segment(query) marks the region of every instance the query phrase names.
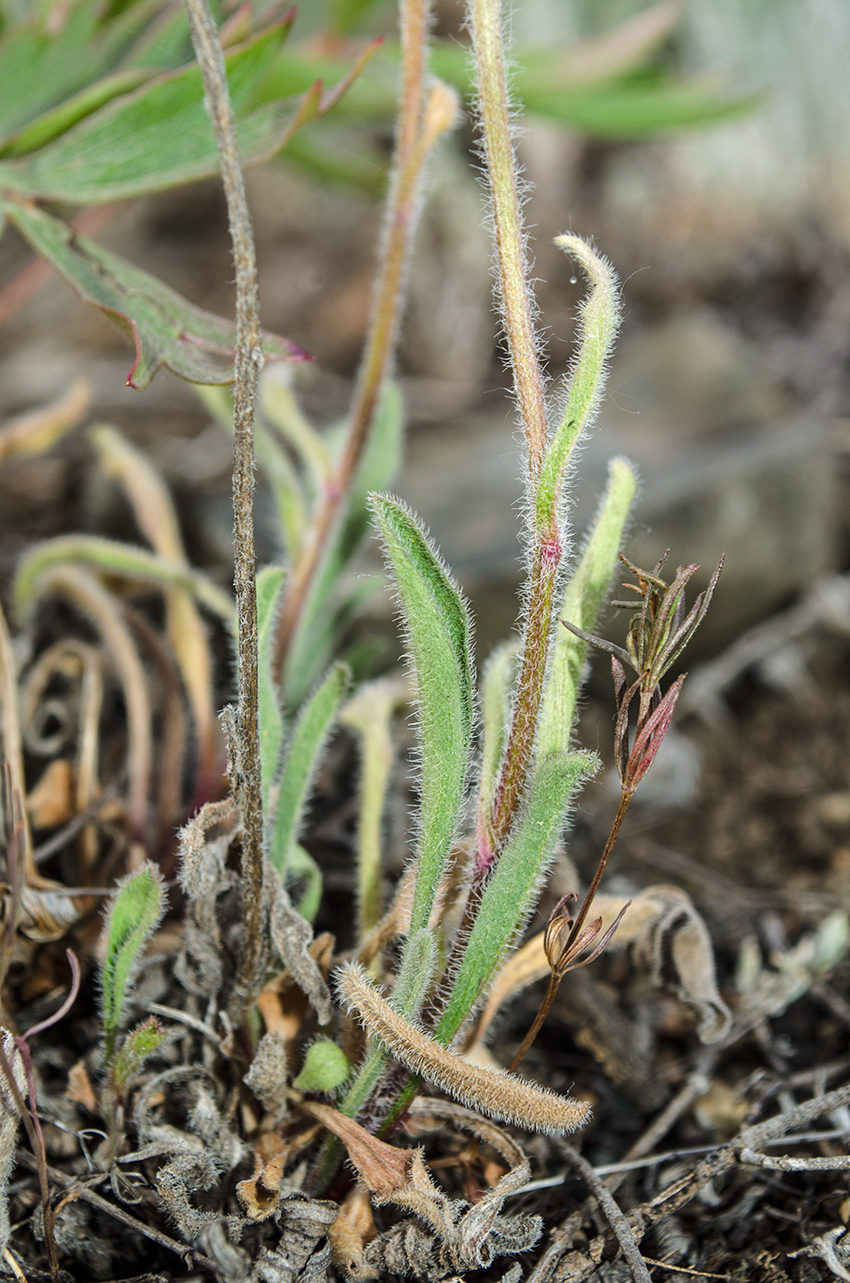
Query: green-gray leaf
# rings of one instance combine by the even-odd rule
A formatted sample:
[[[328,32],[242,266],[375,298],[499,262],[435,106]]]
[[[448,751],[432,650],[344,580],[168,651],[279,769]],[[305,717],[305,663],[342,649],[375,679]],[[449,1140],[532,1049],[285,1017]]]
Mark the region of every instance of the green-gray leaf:
[[[350,673],[346,665],[336,663],[303,708],[293,730],[279,786],[273,799],[274,817],[271,833],[269,855],[272,864],[285,880],[291,851],[297,837],[304,809],[322,749],[336,717],[339,705],[348,688]]]
[[[478,1001],[531,910],[539,884],[562,828],[571,795],[581,783],[598,768],[598,760],[594,754],[582,751],[548,758],[541,762],[529,786],[527,804],[516,829],[510,838],[481,897],[480,907],[461,962],[446,1010],[434,1037],[447,1045]]]
[[[0,185],[35,198],[67,201],[74,204],[102,203],[146,194],[215,175],[218,171],[218,153],[205,108],[200,68],[193,66],[163,75],[103,107],[36,152],[17,160],[0,162]],[[241,161],[250,164],[267,158],[283,146],[300,111],[300,102],[256,104],[255,91],[291,26],[291,19],[286,18],[225,56]],[[318,96],[313,94],[307,115],[318,109]]]
[[[70,563],[82,563],[111,575],[133,580],[160,588],[171,586],[182,588],[192,594],[198,602],[229,623],[234,618],[233,600],[206,576],[182,563],[169,561],[144,548],[112,541],[98,536],[69,535],[42,541],[34,546],[19,564],[13,587],[14,609],[19,616],[24,615],[37,598],[40,577],[54,566]]]
[[[337,635],[327,627],[331,612],[328,605],[339,592],[339,579],[348,561],[361,542],[369,523],[367,496],[372,492],[380,492],[392,483],[400,466],[404,431],[403,402],[397,383],[389,382],[383,388],[367,443],[346,502],[345,514],[327,548],[294,636],[284,677],[285,702],[297,707],[326,663]],[[360,598],[360,590],[354,589],[355,600]]]
[[[233,362],[236,346],[235,325],[193,305],[167,285],[82,236],[76,235],[67,224],[33,205],[0,197],[0,211],[8,216],[36,252],[48,261],[83,300],[99,308],[111,319],[130,332],[136,347],[136,360],[127,376],[127,384],[137,389],[147,386],[162,365],[188,381],[204,384],[233,383]],[[263,332],[263,348],[268,360],[307,360],[304,350],[288,340]]]
[[[418,827],[417,880],[410,929],[411,934],[427,926],[448,853],[457,829],[464,793],[473,722],[473,686],[470,658],[470,625],[466,605],[429,539],[411,513],[399,501],[383,496],[372,495],[370,501],[397,584],[405,620],[409,654],[416,677],[421,759],[421,800]]]
[[[617,555],[636,485],[636,477],[630,464],[625,459],[614,459],[609,466],[609,484],[580,560],[566,588],[558,620],[566,619],[586,632],[593,631],[617,564]],[[558,622],[552,645],[548,680],[541,709],[536,749],[539,758],[569,750],[587,645]]]
[[[272,661],[274,645],[274,628],[286,574],[283,568],[271,566],[260,570],[256,579],[259,663],[259,727],[263,793],[264,803],[268,808],[269,792],[278,767],[282,745],[284,724],[279,695],[279,689],[273,677]]]
[[[152,863],[148,863],[119,886],[108,915],[103,937],[103,961],[101,971],[101,1011],[103,1028],[105,1064],[110,1065],[114,1054],[116,1035],[121,1022],[128,991],[144,945],[158,924],[164,907],[164,884],[159,870]]]

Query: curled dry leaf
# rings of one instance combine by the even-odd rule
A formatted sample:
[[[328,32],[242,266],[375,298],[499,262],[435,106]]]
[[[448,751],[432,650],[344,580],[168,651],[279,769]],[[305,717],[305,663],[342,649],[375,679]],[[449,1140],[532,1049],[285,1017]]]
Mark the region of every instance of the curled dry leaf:
[[[65,1092],[67,1098],[81,1105],[94,1116],[100,1112],[96,1096],[83,1061],[79,1060],[70,1068],[68,1075],[68,1085]]]
[[[507,1171],[484,1195],[458,1219],[450,1246],[456,1268],[485,1268],[500,1254],[514,1254],[528,1250],[538,1241],[543,1227],[541,1217],[523,1214],[505,1217],[501,1213],[505,1200],[529,1181],[531,1172],[528,1158],[515,1140],[489,1120],[454,1103],[427,1098],[418,1098],[412,1104],[406,1129],[413,1134],[419,1129],[444,1128],[446,1124],[472,1134],[492,1147],[507,1164]]]
[[[338,1216],[328,1230],[328,1235],[331,1245],[333,1263],[350,1278],[364,1280],[377,1277],[377,1271],[364,1260],[364,1246],[375,1239],[377,1235],[369,1194],[365,1187],[359,1184],[349,1193],[340,1207]]]
[[[310,1004],[307,996],[288,967],[269,981],[258,997],[257,1004],[268,1032],[277,1032],[283,1039],[290,1060],[294,1054],[303,1023]],[[335,944],[334,937],[328,933],[323,933],[313,939],[308,948],[309,954],[323,978],[327,976]]]
[[[248,1220],[255,1221],[265,1220],[273,1215],[279,1204],[284,1167],[287,1157],[286,1147],[281,1137],[275,1132],[267,1132],[260,1135],[254,1155],[254,1172],[252,1177],[237,1183],[236,1191]]]
[[[343,1217],[335,1233],[335,1261],[354,1279],[372,1278],[381,1269],[438,1279],[450,1272],[487,1267],[497,1255],[512,1255],[528,1250],[539,1238],[543,1225],[540,1217],[523,1215],[504,1217],[499,1213],[506,1198],[529,1179],[529,1162],[516,1143],[492,1123],[450,1102],[426,1100],[415,1104],[410,1130],[431,1131],[449,1122],[491,1144],[508,1163],[509,1171],[473,1206],[450,1198],[435,1184],[427,1170],[421,1148],[405,1149],[389,1145],[331,1107],[308,1101],[302,1107],[342,1140],[363,1184],[377,1204],[391,1204],[414,1213],[427,1228],[424,1232],[409,1226],[396,1228],[364,1245],[363,1227],[372,1228],[361,1204],[356,1205],[357,1224]]]
[[[507,1073],[496,1073],[471,1063],[439,1044],[398,1015],[369,980],[362,968],[349,963],[339,974],[339,988],[343,1001],[371,1035],[388,1048],[401,1063],[463,1103],[492,1117],[532,1130],[553,1133],[573,1131],[588,1120],[591,1109],[587,1103],[562,1097]]]
[[[243,1081],[263,1105],[267,1114],[267,1125],[278,1126],[284,1121],[287,1111],[288,1059],[286,1046],[283,1036],[276,1030],[269,1030],[263,1036],[258,1045],[250,1068]]]
[[[265,872],[269,902],[269,928],[273,946],[316,1012],[320,1023],[327,1024],[332,1016],[331,998],[325,978],[310,951],[314,939],[312,927],[294,908],[277,872],[267,862]]]

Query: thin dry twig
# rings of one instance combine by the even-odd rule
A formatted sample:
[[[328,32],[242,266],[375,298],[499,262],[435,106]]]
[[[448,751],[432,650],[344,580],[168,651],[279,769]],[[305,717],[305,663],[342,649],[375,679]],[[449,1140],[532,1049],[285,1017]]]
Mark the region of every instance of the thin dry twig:
[[[596,1173],[590,1163],[569,1144],[561,1143],[558,1147],[566,1159],[579,1173],[592,1192],[595,1199],[606,1218],[618,1241],[631,1270],[635,1283],[652,1283],[650,1275],[640,1251],[632,1229],[609,1189]]]
[[[206,0],[184,0],[193,42],[203,78],[206,105],[214,130],[228,211],[236,275],[236,319],[237,341],[235,361],[233,495],[234,523],[234,583],[238,616],[238,642],[237,661],[238,697],[236,716],[238,759],[232,765],[235,789],[242,817],[243,930],[234,997],[240,1019],[257,988],[263,941],[263,823],[259,733],[257,616],[253,517],[254,463],[253,439],[257,381],[264,359],[260,336],[258,275],[252,226],[248,207],[221,47]]]
[[[129,1228],[181,1257],[187,1265],[195,1265],[214,1271],[213,1262],[193,1247],[183,1244],[140,1220],[108,1200],[84,1184],[77,1184],[77,1179],[51,1167],[46,1168],[50,1181],[73,1193],[74,1197],[89,1203],[93,1207],[119,1221]],[[17,1150],[16,1161],[30,1170],[37,1171],[37,1161],[24,1150]]]
[[[741,1162],[744,1151],[754,1151],[785,1138],[792,1144],[798,1139],[789,1134],[850,1103],[850,1082],[833,1091],[813,1098],[762,1123],[745,1128],[728,1144],[718,1148],[686,1174],[648,1201],[631,1210],[624,1216],[637,1241],[654,1225],[690,1202],[707,1183]],[[556,1275],[559,1263],[571,1247],[574,1236],[587,1215],[583,1207],[571,1216],[552,1233],[548,1247],[529,1278],[528,1283],[546,1283]],[[612,1248],[608,1234],[602,1234],[589,1242],[582,1251],[571,1254],[569,1278],[571,1283],[581,1283],[593,1275],[603,1254]]]

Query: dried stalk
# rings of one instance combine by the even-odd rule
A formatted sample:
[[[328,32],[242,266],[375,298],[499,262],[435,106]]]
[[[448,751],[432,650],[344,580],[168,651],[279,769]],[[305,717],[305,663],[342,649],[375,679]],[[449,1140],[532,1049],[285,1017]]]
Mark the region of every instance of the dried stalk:
[[[652,1283],[651,1277],[639,1249],[633,1232],[626,1218],[610,1191],[596,1173],[590,1163],[584,1158],[570,1145],[563,1143],[558,1147],[566,1159],[578,1172],[591,1191],[617,1239],[630,1268],[635,1283]]]
[[[426,103],[426,58],[430,0],[404,0],[400,5],[402,80],[390,193],[387,202],[383,242],[368,335],[355,390],[348,433],[339,462],[324,486],[315,518],[290,576],[276,634],[274,668],[282,678],[287,657],[325,549],[347,502],[350,486],[368,440],[380,392],[389,371],[394,352],[401,311],[404,279],[416,223],[419,183],[430,146],[451,122],[445,115],[454,108],[447,102],[440,103],[436,86]],[[431,107],[434,120],[427,119]]]
[[[235,791],[242,818],[241,866],[243,906],[242,944],[235,986],[235,1001],[244,1009],[257,987],[263,940],[263,822],[259,734],[257,617],[253,515],[254,465],[253,445],[255,404],[258,378],[264,359],[260,336],[258,279],[254,239],[239,156],[221,46],[206,0],[183,0],[204,82],[206,107],[213,124],[227,206],[236,275],[236,346],[234,404],[234,455],[232,481],[234,520],[234,581],[238,618],[236,741],[238,747],[237,760],[232,764]]]

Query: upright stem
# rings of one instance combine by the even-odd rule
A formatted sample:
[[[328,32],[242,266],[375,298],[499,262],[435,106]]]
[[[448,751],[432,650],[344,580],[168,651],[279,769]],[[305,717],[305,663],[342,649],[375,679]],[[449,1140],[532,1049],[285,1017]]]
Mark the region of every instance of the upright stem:
[[[534,478],[539,471],[548,436],[543,380],[533,323],[534,303],[529,281],[521,210],[520,187],[510,125],[510,106],[505,71],[500,0],[470,0],[469,16],[478,84],[480,120],[491,193],[499,272],[498,276],[506,335],[528,451],[529,472]]]
[[[259,294],[255,246],[240,162],[221,46],[206,0],[184,0],[194,45],[203,76],[206,106],[214,129],[228,211],[236,275],[236,312],[237,346],[235,362],[233,496],[234,522],[234,582],[238,616],[236,740],[238,747],[234,784],[242,819],[242,852],[243,916],[242,945],[236,982],[237,1000],[247,1004],[255,986],[262,952],[263,932],[263,821],[259,737],[257,617],[253,515],[254,465],[253,445],[255,404],[258,376],[264,360],[259,327]]]
[[[277,625],[274,671],[282,675],[294,636],[325,549],[347,502],[350,486],[368,439],[380,393],[393,356],[400,315],[403,283],[414,228],[418,182],[428,146],[422,146],[427,40],[430,0],[404,0],[400,7],[402,58],[401,102],[396,136],[391,188],[387,203],[383,243],[369,329],[354,396],[348,433],[343,452],[321,495],[317,511],[288,581],[286,594]]]
[[[489,847],[496,853],[509,831],[521,797],[533,749],[546,672],[552,616],[562,549],[557,535],[549,540],[541,540],[533,550],[520,670],[514,703],[513,718],[499,781],[495,793],[489,835]]]
[[[500,0],[469,0],[469,24],[472,36],[478,88],[480,120],[492,202],[503,318],[527,449],[530,496],[533,509],[537,515],[539,480],[548,438],[544,380],[539,360],[534,325],[534,306],[524,242],[520,186],[510,124],[510,106],[506,77]],[[511,727],[490,816],[482,816],[482,841],[478,862],[479,876],[484,876],[511,828],[525,785],[532,754],[546,674],[555,591],[563,551],[558,529],[557,508],[555,503],[542,517],[536,515],[530,566],[522,654]]]
[[[621,793],[619,805],[594,876],[564,947],[564,952],[568,952],[574,943],[583,927],[621,829],[627,811],[634,794],[632,790],[624,789]]]

